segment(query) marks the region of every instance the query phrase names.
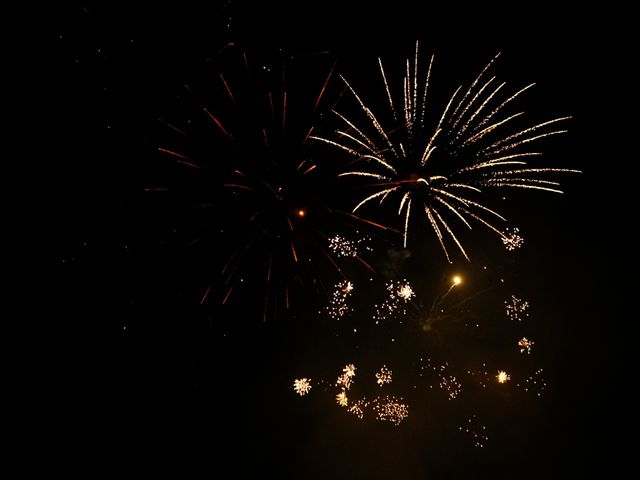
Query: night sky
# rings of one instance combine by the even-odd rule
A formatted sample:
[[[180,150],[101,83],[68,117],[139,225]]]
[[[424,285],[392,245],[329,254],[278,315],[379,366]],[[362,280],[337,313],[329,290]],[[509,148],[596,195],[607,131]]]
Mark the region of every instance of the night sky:
[[[28,332],[17,343],[30,373],[19,380],[38,392],[25,398],[30,463],[75,478],[234,478],[243,474],[282,478],[573,478],[595,469],[611,473],[620,465],[618,446],[625,423],[633,342],[628,333],[634,318],[615,306],[629,300],[622,278],[631,267],[633,239],[628,239],[631,178],[625,178],[632,124],[628,122],[636,84],[629,65],[635,63],[627,17],[622,11],[580,12],[581,20],[540,7],[530,15],[508,14],[504,21],[485,11],[462,19],[458,10],[416,13],[409,2],[392,2],[383,9],[356,2],[351,12],[341,12],[340,2],[289,6],[232,1],[222,5],[119,6],[97,2],[24,13],[25,39],[17,45],[16,150],[9,154],[13,205],[18,227],[8,234],[17,241],[22,259],[16,282]],[[453,87],[472,78],[497,52],[503,52],[495,73],[513,85],[537,84],[534,93],[520,104],[537,119],[570,114],[569,133],[544,144],[546,165],[583,170],[584,174],[561,178],[567,195],[520,194],[501,207],[524,233],[526,245],[513,255],[506,254],[493,234],[485,229],[470,240],[473,263],[446,264],[433,238],[411,249],[411,260],[398,260],[399,250],[384,237],[372,261],[380,277],[360,301],[378,304],[386,278],[409,278],[420,295],[435,295],[447,274],[460,271],[478,289],[508,277],[509,287],[500,286],[476,307],[485,314],[500,307],[511,285],[532,303],[531,329],[537,346],[530,365],[544,367],[547,387],[541,399],[503,391],[453,400],[411,396],[409,418],[398,427],[347,415],[319,385],[302,399],[290,388],[294,378],[309,376],[334,381],[346,363],[355,363],[371,373],[382,364],[412,365],[420,348],[466,368],[480,358],[505,359],[502,343],[518,332],[492,325],[478,336],[450,332],[421,345],[407,332],[407,348],[384,348],[376,336],[350,337],[317,314],[328,296],[300,288],[291,308],[262,321],[263,295],[250,293],[222,307],[214,273],[230,241],[207,234],[197,248],[186,247],[190,233],[218,229],[213,217],[183,215],[185,203],[209,187],[193,181],[158,153],[158,146],[171,144],[170,134],[158,119],[188,120],[195,101],[185,94],[185,83],[206,89],[209,70],[221,47],[232,39],[257,59],[288,55],[316,59],[364,85],[376,71],[376,56],[405,58],[419,39],[425,52],[436,52],[438,85]],[[488,444],[480,450],[456,431],[458,421],[477,413],[490,428]],[[205,156],[211,148],[205,127],[195,126],[185,144]],[[151,198],[144,188],[169,183],[182,186],[177,195]],[[398,394],[413,384],[407,368],[394,370]],[[351,264],[346,271],[353,280],[367,282],[371,275]],[[352,325],[364,326],[366,318],[355,307]],[[203,305],[200,298],[210,284],[215,292]],[[603,38],[604,25],[616,32]]]

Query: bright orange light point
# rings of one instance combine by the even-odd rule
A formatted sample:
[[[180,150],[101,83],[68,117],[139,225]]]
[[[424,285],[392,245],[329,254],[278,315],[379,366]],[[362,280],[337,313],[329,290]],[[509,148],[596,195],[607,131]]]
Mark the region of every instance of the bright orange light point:
[[[304,209],[300,209],[296,211],[298,218],[304,218],[306,214],[306,210]]]
[[[458,285],[462,283],[462,278],[458,275],[457,275],[452,278],[452,281],[454,285]]]

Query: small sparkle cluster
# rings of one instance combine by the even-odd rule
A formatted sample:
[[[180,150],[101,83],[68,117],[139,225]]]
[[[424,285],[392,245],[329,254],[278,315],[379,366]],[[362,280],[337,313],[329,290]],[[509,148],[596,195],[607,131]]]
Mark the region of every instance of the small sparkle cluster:
[[[302,378],[298,379],[295,379],[294,384],[294,391],[301,396],[308,394],[312,387],[310,382],[312,381],[307,378]]]
[[[392,371],[385,366],[383,366],[375,375],[377,384],[380,386],[391,383],[392,381]]]
[[[351,310],[351,308],[348,301],[355,286],[350,282],[345,280],[345,281],[340,282],[336,285],[327,308],[327,312],[331,319],[337,320],[348,314]]]
[[[506,314],[509,319],[513,321],[521,321],[525,318],[529,316],[528,310],[530,306],[528,302],[514,295],[511,295],[510,299],[505,302]]]
[[[524,243],[524,238],[519,235],[519,229],[517,228],[507,229],[507,230],[501,238],[503,245],[507,251],[513,251],[521,248]]]
[[[360,254],[362,249],[369,251],[373,250],[369,247],[365,245],[370,240],[368,237],[364,237],[355,239],[349,239],[337,234],[329,238],[329,249],[339,257],[356,257]]]

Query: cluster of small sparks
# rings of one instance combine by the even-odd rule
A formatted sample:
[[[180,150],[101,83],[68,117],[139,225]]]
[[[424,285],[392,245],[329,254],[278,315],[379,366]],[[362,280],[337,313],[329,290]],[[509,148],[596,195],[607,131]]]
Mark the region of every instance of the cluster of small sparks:
[[[462,390],[462,384],[456,376],[448,374],[449,363],[446,363],[433,365],[430,358],[424,360],[420,358],[420,363],[418,376],[423,377],[427,373],[432,373],[438,378],[438,387],[446,393],[448,399],[452,400],[458,397]],[[429,388],[433,388],[432,384]]]
[[[440,379],[439,387],[446,392],[449,400],[455,399],[460,393],[462,389],[462,385],[455,376],[442,376],[441,381]]]
[[[406,309],[402,308],[415,297],[414,291],[409,282],[405,280],[401,281],[388,281],[386,288],[389,294],[388,298],[380,305],[375,305],[375,309],[374,318],[377,324],[379,321],[388,319],[395,314],[406,314]]]
[[[365,244],[370,240],[368,237],[363,237],[355,239],[349,239],[337,234],[329,238],[329,249],[338,257],[356,257],[360,254],[362,249],[369,251],[373,251],[370,247]]]
[[[352,383],[355,376],[355,372],[356,368],[353,364],[347,364],[343,369],[343,373],[337,378],[336,382],[336,386],[342,388],[342,393],[350,389]]]
[[[421,213],[434,230],[447,260],[451,261],[446,243],[451,240],[466,259],[470,258],[454,230],[451,218],[471,229],[471,222],[477,221],[504,238],[502,230],[494,225],[495,220],[505,221],[504,216],[471,198],[483,193],[484,188],[515,188],[560,193],[559,182],[538,178],[542,174],[578,171],[558,168],[531,168],[525,161],[542,153],[526,148],[538,140],[567,132],[555,126],[571,117],[559,117],[508,133],[495,135],[524,113],[504,114],[505,107],[534,85],[532,84],[504,97],[500,95],[506,82],[496,85],[495,76],[487,80],[485,75],[499,55],[492,59],[465,91],[458,87],[442,112],[433,118],[429,87],[434,56],[422,72],[418,67],[418,42],[414,62],[407,59],[400,97],[394,99],[381,58],[378,62],[388,102],[391,127],[384,128],[382,120],[373,113],[346,79],[342,78],[368,120],[362,126],[339,112],[334,112],[345,126],[337,131],[337,139],[314,136],[310,137],[346,152],[357,167],[340,175],[360,177],[372,181],[369,185],[374,191],[359,202],[353,212],[375,199],[382,204],[389,196],[398,198],[398,215],[404,215],[404,247],[407,243],[410,219],[413,212]]]
[[[376,398],[373,403],[373,409],[376,415],[376,417],[379,421],[390,422],[397,426],[408,417],[409,409],[407,405],[403,402],[402,398],[398,398],[391,396],[386,396],[382,398]]]
[[[478,370],[467,370],[466,374],[477,380],[482,388],[487,388],[487,383],[491,380],[487,367],[486,363],[482,363],[482,369]]]
[[[529,316],[528,310],[530,306],[526,300],[521,299],[515,295],[511,295],[510,299],[505,301],[506,314],[509,319],[513,321],[521,321],[525,318]]]
[[[348,314],[352,310],[348,302],[348,301],[355,286],[349,281],[347,280],[340,282],[336,285],[327,308],[327,312],[330,318],[337,320]]]
[[[312,387],[311,384],[311,379],[307,378],[294,379],[294,391],[301,396],[303,396],[309,393]]]
[[[387,396],[376,396],[371,399],[364,397],[351,399],[347,393],[352,386],[356,372],[355,364],[346,364],[334,385],[340,390],[335,395],[335,403],[345,409],[350,414],[361,420],[365,417],[367,411],[372,412],[378,421],[391,423],[397,426],[408,417],[409,409],[408,405],[404,403],[402,397]],[[294,391],[304,397],[311,389],[311,382],[309,378],[294,379]],[[384,365],[375,375],[378,386],[391,383],[392,371]]]
[[[539,399],[541,397],[547,386],[546,382],[543,376],[543,369],[539,367],[533,374],[526,378],[522,384],[519,383],[515,385],[527,392],[533,391]]]
[[[480,424],[478,420],[476,415],[474,413],[467,421],[464,425],[458,427],[460,431],[470,436],[471,437],[475,447],[479,448],[483,448],[487,443],[489,439],[484,425]]]
[[[380,386],[391,383],[392,381],[392,371],[385,366],[383,366],[375,375],[376,379],[376,383]]]
[[[530,354],[533,346],[535,342],[532,341],[527,339],[526,337],[522,337],[518,342],[518,346],[520,347],[520,353],[525,353]]]
[[[522,247],[524,243],[524,238],[519,235],[519,228],[506,229],[501,238],[503,245],[507,251],[514,251]]]

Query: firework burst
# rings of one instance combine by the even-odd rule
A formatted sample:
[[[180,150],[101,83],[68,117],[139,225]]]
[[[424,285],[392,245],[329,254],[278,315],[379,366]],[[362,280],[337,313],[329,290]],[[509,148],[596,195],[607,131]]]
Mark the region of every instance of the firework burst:
[[[364,244],[368,238],[358,227],[366,228],[372,223],[363,223],[353,214],[341,211],[330,186],[337,173],[334,163],[318,161],[317,148],[309,139],[312,134],[320,132],[324,114],[332,109],[339,92],[333,81],[334,69],[324,56],[310,60],[310,56],[271,54],[250,56],[236,45],[228,44],[209,62],[206,81],[197,81],[187,86],[188,95],[197,105],[191,129],[178,122],[161,121],[170,133],[159,148],[160,154],[189,173],[189,191],[203,190],[203,198],[196,206],[203,214],[197,221],[197,228],[214,228],[216,251],[209,254],[219,266],[220,277],[209,274],[209,285],[201,297],[201,304],[216,295],[224,304],[234,298],[245,298],[247,291],[263,300],[263,321],[289,307],[293,288],[303,287],[323,296],[326,290],[320,278],[344,278],[339,262],[352,258],[372,270],[360,254],[368,250]],[[203,245],[208,238],[196,232],[194,241]],[[201,143],[207,146],[193,147]]]
[[[496,223],[506,221],[503,216],[485,205],[482,195],[489,188],[513,188],[562,193],[558,181],[546,179],[545,174],[578,171],[558,168],[532,167],[526,162],[542,154],[529,148],[541,139],[566,132],[561,125],[570,117],[559,117],[540,123],[514,127],[524,112],[509,113],[508,107],[532,85],[505,95],[506,86],[488,73],[497,56],[487,65],[467,88],[458,87],[442,110],[433,106],[429,88],[434,57],[423,68],[419,61],[417,42],[413,61],[407,58],[402,83],[398,90],[389,82],[381,58],[379,68],[388,103],[388,115],[384,118],[375,114],[347,80],[343,79],[363,115],[364,122],[334,110],[342,125],[335,139],[317,135],[310,137],[342,150],[351,158],[350,169],[339,175],[364,179],[373,192],[365,196],[354,208],[354,212],[370,202],[397,199],[397,213],[404,217],[404,244],[406,248],[411,220],[419,216],[431,225],[448,261],[451,262],[448,244],[453,243],[465,258],[470,259],[457,232],[458,224],[470,229],[474,221],[490,229],[504,239],[508,237]]]

